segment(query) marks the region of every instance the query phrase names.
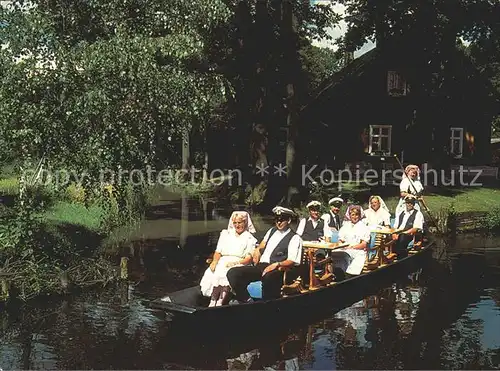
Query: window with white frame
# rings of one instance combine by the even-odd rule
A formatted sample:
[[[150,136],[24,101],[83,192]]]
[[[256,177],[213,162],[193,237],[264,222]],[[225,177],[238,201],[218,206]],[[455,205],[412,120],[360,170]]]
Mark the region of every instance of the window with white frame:
[[[391,97],[405,96],[407,93],[407,85],[405,80],[400,74],[395,71],[388,71],[387,78],[387,92]]]
[[[451,129],[450,127],[450,153],[456,158],[461,158],[463,154],[463,128],[456,127],[452,127]]]
[[[391,143],[392,125],[370,125],[369,146],[369,154],[387,155],[391,155]]]

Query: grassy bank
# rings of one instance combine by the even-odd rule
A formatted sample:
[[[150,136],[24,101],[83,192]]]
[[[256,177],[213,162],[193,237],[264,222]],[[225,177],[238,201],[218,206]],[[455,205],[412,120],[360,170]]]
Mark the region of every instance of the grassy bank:
[[[102,245],[105,240],[109,243],[117,244],[121,242],[120,238],[111,238],[117,228],[125,225],[132,226],[140,220],[150,200],[149,190],[142,188],[127,188],[119,189],[104,187],[100,190],[88,190],[73,184],[64,189],[55,190],[47,187],[38,187],[32,191],[30,213],[21,212],[16,202],[18,195],[18,179],[13,175],[0,179],[0,220],[2,227],[0,234],[0,279],[1,283],[0,302],[14,296],[27,300],[41,294],[52,294],[92,285],[104,285],[117,278],[119,271],[117,265],[108,257],[104,256]]]
[[[481,187],[455,188],[449,188],[428,187],[425,192],[424,199],[433,217],[438,223],[441,230],[452,231],[495,230],[500,229],[500,211],[499,206],[500,190],[496,188]],[[371,195],[381,195],[391,212],[394,213],[399,200],[399,188],[395,185],[388,185],[381,187],[369,187],[363,184],[345,183],[340,187],[324,187],[318,186],[311,188],[310,199],[318,199],[323,203],[325,212],[327,208],[327,203],[330,198],[339,194],[350,203],[356,203],[368,208],[368,200]],[[307,213],[304,202],[297,210],[302,216]],[[429,215],[424,211],[424,215],[429,222]]]

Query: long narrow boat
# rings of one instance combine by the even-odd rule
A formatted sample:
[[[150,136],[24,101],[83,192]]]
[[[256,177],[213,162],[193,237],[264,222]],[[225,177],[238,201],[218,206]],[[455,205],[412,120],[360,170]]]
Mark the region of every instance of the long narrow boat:
[[[208,299],[202,297],[199,285],[168,294],[165,298],[155,300],[147,303],[150,307],[164,311],[171,326],[190,336],[195,336],[232,333],[236,330],[246,331],[264,329],[270,326],[277,326],[297,323],[303,321],[307,322],[313,317],[339,310],[363,298],[384,285],[394,282],[398,275],[406,275],[420,268],[427,259],[432,256],[431,252],[435,243],[429,240],[425,239],[420,249],[399,260],[362,274],[331,285],[322,287],[316,290],[271,300],[259,300],[248,303],[215,307],[207,307]]]

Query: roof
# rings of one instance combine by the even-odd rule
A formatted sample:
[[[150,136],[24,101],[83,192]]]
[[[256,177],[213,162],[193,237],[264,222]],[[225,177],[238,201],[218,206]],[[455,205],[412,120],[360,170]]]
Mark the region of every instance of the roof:
[[[311,96],[310,100],[301,108],[301,112],[305,110],[315,102],[321,99],[328,94],[332,94],[332,91],[340,90],[343,85],[344,89],[341,90],[343,97],[353,89],[347,89],[346,87],[363,76],[368,69],[378,63],[384,63],[383,59],[392,52],[400,50],[404,45],[399,41],[392,44],[383,49],[376,47],[362,55],[343,68],[326,79]],[[456,68],[456,72],[463,72],[454,82],[464,85],[464,93],[482,86],[499,114],[500,112],[500,93],[496,90],[488,79],[484,77],[465,53],[457,48],[455,56],[458,63],[451,65]],[[397,53],[404,58],[408,58],[408,55]]]
[[[311,95],[309,102],[302,106],[301,111],[306,109],[309,105],[317,100],[329,90],[343,84],[348,80],[359,77],[364,74],[367,65],[375,61],[380,54],[380,49],[374,48],[360,56],[352,61],[346,66],[339,71],[335,73],[321,83],[319,87]]]

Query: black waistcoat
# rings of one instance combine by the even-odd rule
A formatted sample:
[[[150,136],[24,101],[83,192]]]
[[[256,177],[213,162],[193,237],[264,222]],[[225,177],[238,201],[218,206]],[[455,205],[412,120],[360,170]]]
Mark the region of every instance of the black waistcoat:
[[[287,260],[288,256],[288,247],[291,240],[295,234],[291,229],[280,241],[273,251],[270,256],[270,263],[281,262]],[[273,235],[277,230],[277,228],[273,228],[270,233],[269,237],[262,251],[262,255],[263,255],[268,243]]]
[[[411,214],[406,223],[406,224],[403,229],[405,231],[410,229],[413,228],[413,224],[415,220],[417,211],[416,209],[413,209]],[[399,217],[398,225],[398,229],[400,229],[405,213],[406,212],[402,212]]]
[[[305,224],[305,227],[302,236],[301,236],[304,241],[315,241],[320,239],[324,234],[324,220],[320,218],[317,223],[316,228],[314,228],[311,220],[307,220]]]
[[[333,214],[330,210],[329,214],[330,216],[330,220],[328,226],[331,228],[336,228],[338,231],[340,228],[340,218],[338,214]]]

